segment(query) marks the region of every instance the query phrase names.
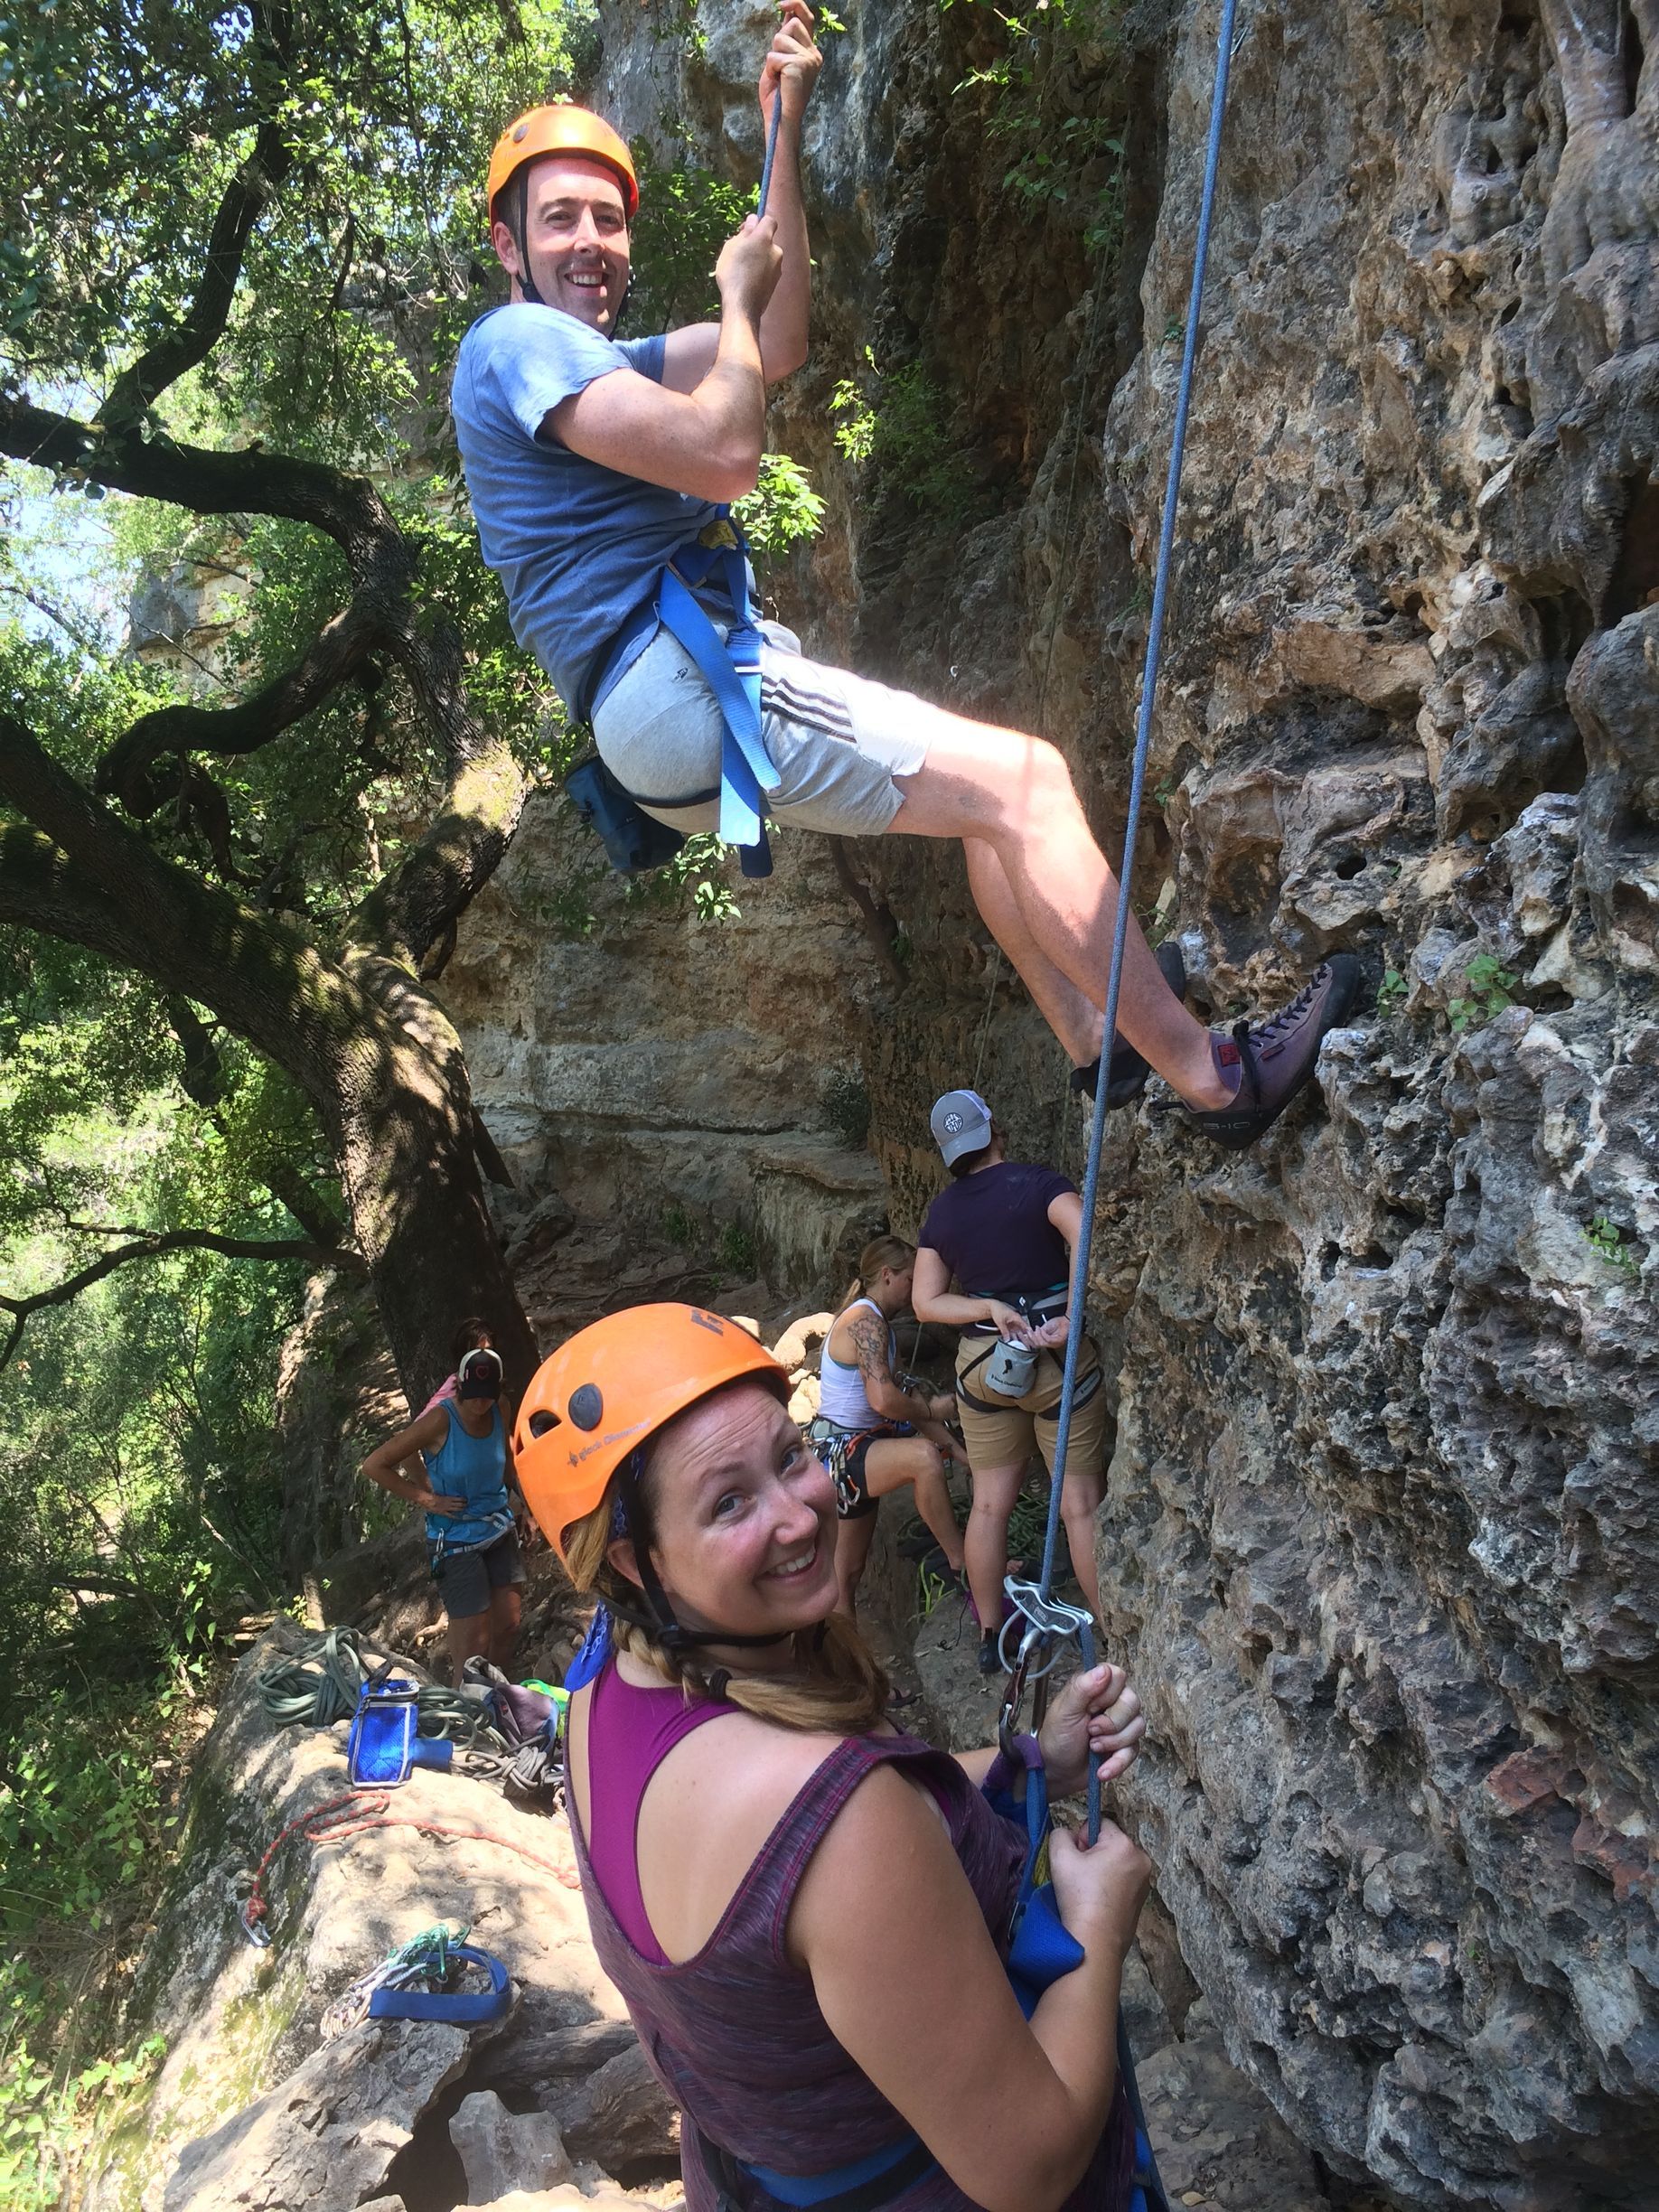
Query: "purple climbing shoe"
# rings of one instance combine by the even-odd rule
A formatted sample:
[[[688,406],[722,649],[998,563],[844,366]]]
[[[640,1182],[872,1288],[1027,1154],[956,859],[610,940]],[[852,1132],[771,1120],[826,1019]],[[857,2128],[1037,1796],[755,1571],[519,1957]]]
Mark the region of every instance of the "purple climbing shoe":
[[[1218,1110],[1187,1110],[1193,1126],[1226,1149],[1242,1150],[1257,1141],[1311,1078],[1323,1036],[1344,1021],[1354,1002],[1360,979],[1360,964],[1353,954],[1337,953],[1320,965],[1304,989],[1283,1008],[1261,1023],[1236,1022],[1230,1036],[1213,1033],[1213,1052],[1219,1071],[1238,1071],[1238,1088],[1233,1102]]]

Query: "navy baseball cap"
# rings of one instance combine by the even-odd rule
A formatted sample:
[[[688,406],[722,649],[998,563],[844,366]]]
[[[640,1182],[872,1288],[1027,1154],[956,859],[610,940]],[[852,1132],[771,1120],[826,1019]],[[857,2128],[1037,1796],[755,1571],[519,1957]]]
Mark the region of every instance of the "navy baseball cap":
[[[990,1109],[976,1091],[963,1089],[946,1092],[934,1104],[930,1118],[930,1129],[948,1167],[962,1156],[982,1149],[991,1141],[992,1123]]]
[[[500,1396],[503,1379],[502,1363],[493,1350],[478,1348],[464,1354],[457,1371],[457,1398],[461,1400],[492,1400]]]

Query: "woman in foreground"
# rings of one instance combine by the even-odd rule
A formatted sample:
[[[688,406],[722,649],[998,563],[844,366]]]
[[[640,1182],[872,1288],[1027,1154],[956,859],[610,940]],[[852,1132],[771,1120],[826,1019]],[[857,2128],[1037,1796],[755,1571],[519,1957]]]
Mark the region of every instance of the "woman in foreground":
[[[683,2164],[689,2212],[760,2212],[808,2204],[824,2212],[1120,2212],[1129,2204],[1133,2126],[1116,2076],[1114,2034],[1121,1968],[1151,1873],[1144,1855],[1110,1823],[1092,1849],[1056,1829],[1050,1870],[1065,1924],[1085,1957],[1043,1993],[1027,2025],[1002,1964],[1026,1837],[980,1791],[1014,1781],[989,1750],[951,1758],[890,1728],[883,1672],[836,1602],[834,1487],[787,1412],[788,1377],[737,1325],[682,1306],[624,1311],[579,1333],[542,1365],[520,1410],[517,1463],[530,1505],[580,1587],[605,1601],[570,1709],[568,1801],[597,1955],[625,2000],[652,2065],[684,2113]],[[1092,1747],[1108,1781],[1130,1764],[1145,1723],[1121,1670],[1101,1665],[1057,1695],[1040,1742],[1054,1795],[1080,1786]]]

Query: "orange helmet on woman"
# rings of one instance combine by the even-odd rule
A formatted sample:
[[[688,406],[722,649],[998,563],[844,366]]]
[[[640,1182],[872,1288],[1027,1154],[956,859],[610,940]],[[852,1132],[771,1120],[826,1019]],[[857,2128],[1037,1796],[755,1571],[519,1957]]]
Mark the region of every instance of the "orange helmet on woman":
[[[578,155],[600,161],[616,173],[623,190],[626,216],[632,221],[641,202],[637,177],[627,144],[604,117],[567,102],[539,106],[517,117],[500,136],[490,159],[486,190],[487,211],[492,221],[497,219],[497,199],[508,183],[527,164],[546,155],[561,153]]]
[[[613,1477],[653,1434],[681,1412],[728,1382],[754,1376],[786,1404],[791,1392],[788,1373],[750,1333],[735,1321],[687,1305],[665,1303],[633,1308],[605,1317],[571,1336],[539,1368],[520,1402],[512,1442],[519,1484],[540,1529],[564,1562],[566,1532],[598,1507]]]

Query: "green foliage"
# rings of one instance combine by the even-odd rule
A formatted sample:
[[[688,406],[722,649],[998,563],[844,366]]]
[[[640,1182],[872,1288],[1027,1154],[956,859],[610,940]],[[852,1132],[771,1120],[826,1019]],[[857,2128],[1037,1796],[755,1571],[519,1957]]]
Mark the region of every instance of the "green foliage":
[[[756,490],[736,503],[734,512],[760,568],[782,561],[796,544],[816,538],[820,533],[826,508],[823,500],[813,491],[807,473],[786,454],[775,453],[762,455]]]
[[[756,1246],[752,1232],[740,1221],[733,1219],[722,1224],[717,1249],[719,1264],[727,1271],[747,1279],[755,1274],[758,1265]]]
[[[1376,996],[1376,1011],[1381,1018],[1389,1018],[1402,1006],[1409,989],[1408,979],[1402,972],[1392,967],[1384,970]]]
[[[920,362],[910,362],[886,375],[877,370],[867,347],[864,378],[839,381],[830,398],[830,414],[839,418],[834,436],[839,448],[855,466],[869,462],[914,509],[959,525],[970,519],[981,502],[970,463],[947,427],[948,398],[939,381]]]
[[[700,168],[686,164],[664,164],[642,144],[635,154],[641,189],[641,209],[631,232],[632,286],[626,327],[635,331],[660,330],[718,317],[719,303],[713,273],[721,248],[756,205],[757,191],[741,189]]]
[[[871,457],[875,445],[876,417],[858,381],[849,379],[837,381],[830,403],[830,415],[839,418],[833,439],[838,448],[854,466],[860,466]],[[864,350],[867,365],[874,369],[874,355],[867,347]]]
[[[629,877],[623,890],[624,905],[631,910],[661,911],[667,908],[682,908],[689,892],[693,911],[700,921],[714,923],[740,918],[741,911],[726,880],[733,857],[713,831],[692,835],[664,867]]]
[[[1495,955],[1482,953],[1471,959],[1464,971],[1465,992],[1450,999],[1448,1008],[1448,1021],[1454,1033],[1461,1034],[1488,1023],[1514,1002],[1512,994],[1520,981]]]
[[[1001,184],[1013,201],[1033,214],[1057,209],[1083,221],[1084,250],[1092,256],[1113,257],[1121,244],[1124,199],[1122,127],[1110,117],[1075,112],[1070,99],[1050,99],[1050,82],[1074,76],[1080,59],[1095,64],[1116,50],[1121,0],[1037,0],[1017,15],[994,5],[994,0],[940,0],[945,11],[959,4],[997,22],[1004,40],[999,53],[968,73],[955,91],[989,95],[987,127],[989,139],[1008,155]]]
[[[481,184],[491,145],[507,116],[570,83],[572,39],[594,13],[586,0],[525,0],[504,11],[489,0],[305,0],[257,15],[245,4],[193,10],[135,0],[116,25],[96,0],[17,0],[0,22],[0,165],[23,186],[11,196],[0,231],[0,265],[10,281],[4,317],[20,369],[100,379],[161,333],[196,290],[220,195],[253,153],[260,119],[288,163],[251,242],[230,330],[199,380],[203,400],[229,417],[255,419],[274,443],[384,459],[388,398],[399,396],[396,321],[466,294],[469,265],[483,238]]]
[[[1596,1215],[1589,1223],[1584,1233],[1587,1240],[1600,1257],[1634,1279],[1638,1279],[1641,1271],[1641,1256],[1633,1247],[1628,1232],[1606,1215]]]
[[[38,2062],[26,2040],[0,2044],[0,2200],[10,2212],[52,2212],[71,2199],[71,2185],[84,2155],[90,2126],[143,2086],[165,2052],[164,2038],[146,2039],[130,2056],[100,2059],[60,2080],[49,2066]],[[5,2010],[5,1996],[0,1992],[0,2013]]]
[[[830,1126],[851,1149],[862,1149],[867,1140],[872,1116],[871,1101],[861,1075],[855,1069],[834,1069],[827,1076],[821,1095],[824,1111]]]
[[[661,1223],[662,1232],[668,1242],[678,1249],[689,1251],[698,1240],[696,1223],[686,1210],[676,1203],[669,1205],[663,1212]]]

